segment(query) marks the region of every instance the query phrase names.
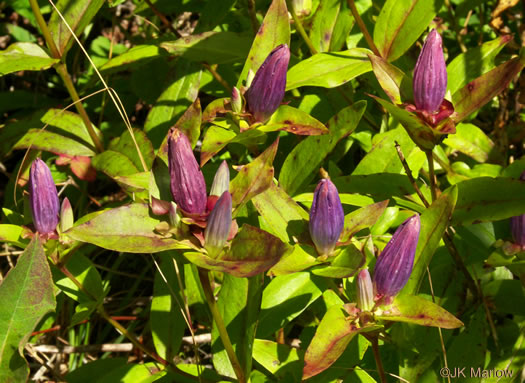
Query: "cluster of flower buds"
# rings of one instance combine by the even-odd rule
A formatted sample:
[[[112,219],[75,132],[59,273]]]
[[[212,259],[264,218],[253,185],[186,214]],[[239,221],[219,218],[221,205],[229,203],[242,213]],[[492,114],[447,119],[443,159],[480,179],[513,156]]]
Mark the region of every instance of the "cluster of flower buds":
[[[286,83],[286,76],[290,55],[290,51],[286,43],[274,48],[257,71],[253,80],[245,95],[247,103],[247,108],[257,122],[266,122],[279,106],[284,98]],[[235,103],[235,93],[232,96],[232,103]]]
[[[183,132],[178,129],[172,129],[169,134],[168,141],[168,158],[171,190],[176,206],[170,209],[170,222],[178,222],[177,209],[181,209],[184,214],[195,217],[200,220],[204,218],[209,213],[204,234],[205,247],[211,256],[217,255],[224,247],[228,238],[232,224],[232,199],[229,190],[230,175],[227,163],[223,161],[216,172],[209,197],[206,193],[206,186],[203,174],[194,156],[189,140]]]
[[[337,189],[333,183],[328,179],[322,179],[318,184],[315,190],[313,201],[310,212],[309,228],[310,234],[319,255],[324,256],[330,255],[334,249],[342,231],[344,224],[344,213]]]
[[[515,244],[519,246],[523,249],[525,249],[525,214],[520,215],[511,218],[511,227],[512,237]],[[525,171],[521,174],[520,179],[521,181],[525,181]]]
[[[404,287],[408,280],[412,271],[420,230],[420,216],[416,214],[408,219],[400,225],[378,258],[375,266],[373,278],[373,283],[375,291],[375,300],[378,301],[382,300],[383,303],[389,303],[394,296]]]
[[[449,101],[444,99],[447,87],[447,74],[446,65],[443,53],[442,42],[441,36],[434,28],[429,34],[424,44],[419,56],[414,70],[413,81],[413,92],[416,111],[430,124],[434,126],[452,114],[454,110],[452,105]]]
[[[52,177],[51,172],[46,163],[39,158],[36,158],[31,165],[29,185],[30,196],[29,196],[34,225],[38,233],[45,235],[53,233],[56,229],[59,222],[59,215],[60,205],[57,190]]]

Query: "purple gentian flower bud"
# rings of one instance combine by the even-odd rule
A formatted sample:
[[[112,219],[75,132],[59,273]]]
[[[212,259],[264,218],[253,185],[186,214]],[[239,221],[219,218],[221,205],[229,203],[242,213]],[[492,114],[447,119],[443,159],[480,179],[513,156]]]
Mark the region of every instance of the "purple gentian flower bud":
[[[208,218],[207,224],[204,235],[205,241],[205,247],[210,256],[214,257],[221,251],[226,243],[230,230],[232,222],[232,201],[231,194],[227,191],[225,191],[216,203]]]
[[[191,214],[200,214],[205,212],[207,200],[205,181],[201,170],[194,156],[190,142],[184,133],[178,129],[172,129],[169,134],[168,141],[168,157],[170,177],[170,185],[173,198],[177,205],[184,211]]]
[[[525,214],[520,215],[511,218],[511,226],[512,236],[515,244],[520,245],[523,249],[525,246]],[[521,181],[525,181],[525,171],[521,174],[520,179]]]
[[[215,196],[220,197],[225,191],[229,191],[230,177],[228,165],[226,161],[224,160],[219,167],[214,177],[210,192],[210,196]]]
[[[266,122],[279,106],[284,98],[286,83],[286,77],[287,69],[290,57],[290,52],[287,44],[282,44],[275,48],[268,56],[256,73],[252,83],[245,95],[248,110],[258,122]]]
[[[59,222],[59,213],[60,205],[57,190],[52,177],[51,172],[46,163],[39,158],[33,161],[30,172],[30,180],[29,184],[30,192],[30,202],[33,218],[34,225],[38,233],[43,234],[48,234],[54,232]]]
[[[436,112],[442,103],[446,92],[447,84],[447,74],[445,61],[443,53],[441,36],[434,28],[429,34],[424,44],[418,59],[414,70],[413,83],[413,91],[415,104],[417,109],[431,113]]]
[[[375,266],[373,280],[376,296],[376,300],[383,298],[388,299],[395,296],[406,284],[412,271],[415,254],[420,231],[420,220],[419,215],[415,214],[400,225],[378,258]]]
[[[310,212],[309,228],[311,237],[319,254],[322,255],[328,255],[333,251],[341,233],[344,225],[344,213],[337,189],[333,183],[328,179],[322,179],[318,184],[315,190],[313,201]]]
[[[364,311],[369,311],[373,308],[374,304],[374,297],[373,286],[371,278],[368,269],[362,269],[357,276],[357,307]]]

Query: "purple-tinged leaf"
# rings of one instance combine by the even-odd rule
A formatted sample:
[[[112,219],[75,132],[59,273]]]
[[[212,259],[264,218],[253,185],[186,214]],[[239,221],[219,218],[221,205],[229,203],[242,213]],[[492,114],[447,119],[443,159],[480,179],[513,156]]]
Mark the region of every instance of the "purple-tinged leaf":
[[[382,58],[373,54],[369,54],[368,56],[372,65],[372,69],[380,85],[390,99],[395,104],[401,104],[404,100],[408,100],[412,99],[412,92],[405,91],[405,89],[412,89],[406,86],[403,89],[403,85],[407,83],[408,79],[402,71]]]
[[[241,167],[236,177],[231,181],[230,186],[233,204],[235,208],[248,201],[256,195],[263,192],[268,189],[273,181],[274,169],[272,164],[276,154],[279,140],[278,138],[274,143],[269,146],[264,152],[250,163]]]
[[[502,64],[472,81],[459,90],[453,95],[452,102],[455,109],[455,113],[452,117],[454,121],[459,122],[467,117],[472,113],[479,109],[506,88],[510,82],[525,66],[525,57],[517,57]]]
[[[426,326],[430,326],[451,329],[457,328],[463,326],[462,322],[450,313],[436,304],[421,297],[408,295],[402,295],[395,298],[394,303],[385,310],[380,313],[376,313],[376,318],[391,321],[411,323]]]
[[[69,237],[76,240],[93,244],[103,248],[121,252],[140,253],[151,253],[174,249],[191,249],[196,247],[188,241],[179,241],[156,234],[154,229],[161,221],[151,215],[147,204],[132,204],[108,210],[96,215],[92,218],[76,226],[64,233]]]
[[[302,379],[307,379],[320,373],[330,367],[343,353],[353,337],[359,333],[377,330],[382,326],[372,325],[360,328],[347,319],[343,306],[335,305],[330,307],[322,319],[310,344],[309,345],[304,358],[305,364]]]
[[[23,350],[26,343],[35,327],[45,314],[55,309],[56,305],[51,274],[46,255],[38,237],[35,237],[18,259],[16,265],[7,275],[0,285],[0,329],[0,382],[25,382],[29,374],[29,368],[23,356]]]

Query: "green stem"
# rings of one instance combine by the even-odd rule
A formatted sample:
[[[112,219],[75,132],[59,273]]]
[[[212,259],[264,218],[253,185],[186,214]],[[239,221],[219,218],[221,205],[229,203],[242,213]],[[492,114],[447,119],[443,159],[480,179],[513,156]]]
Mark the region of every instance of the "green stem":
[[[235,352],[220,312],[212,290],[210,278],[207,270],[199,268],[199,275],[201,284],[207,301],[221,339],[238,380],[241,383],[246,383],[245,375]]]
[[[348,4],[352,13],[352,14],[358,25],[358,26],[363,34],[368,45],[375,55],[381,57],[381,55],[366,27],[358,12],[354,2],[354,0],[348,0]]]
[[[316,54],[318,53],[316,49],[313,45],[310,39],[306,33],[302,25],[302,24],[294,10],[293,5],[290,0],[287,1],[288,10],[290,13],[294,21],[295,26],[297,30],[301,36],[308,47],[312,55]]]
[[[430,183],[432,202],[436,201],[437,195],[436,186],[436,182],[433,157],[431,150],[426,150],[428,151],[425,151],[427,158],[429,169],[429,173]]]
[[[72,80],[62,59],[63,59],[62,55],[58,49],[53,39],[45,21],[40,11],[37,0],[29,0],[34,15],[53,58],[59,59],[61,61],[55,68],[65,85],[78,112],[86,127],[87,131],[91,138],[98,152],[102,152],[104,150],[103,146],[92,125],[88,115],[81,102],[79,102],[80,98],[77,93]]]
[[[260,26],[257,19],[255,5],[255,0],[247,0],[248,10],[252,27],[254,34],[257,34],[258,30],[259,30]]]

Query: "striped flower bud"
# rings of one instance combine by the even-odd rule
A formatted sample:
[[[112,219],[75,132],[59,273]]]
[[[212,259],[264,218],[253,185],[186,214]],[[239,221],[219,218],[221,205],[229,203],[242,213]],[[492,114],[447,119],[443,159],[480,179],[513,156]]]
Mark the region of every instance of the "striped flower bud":
[[[226,161],[224,160],[219,167],[214,177],[210,192],[210,196],[215,196],[220,197],[225,191],[229,191],[230,177],[228,165]]]
[[[357,307],[364,311],[369,311],[373,308],[374,304],[374,299],[373,286],[371,278],[368,269],[363,269],[358,273],[357,278]]]
[[[525,247],[525,214],[520,215],[511,218],[511,229],[513,240],[515,244],[521,246],[522,248]],[[525,171],[521,174],[520,179],[521,181],[525,181]]]
[[[279,106],[284,98],[286,83],[286,77],[287,69],[290,57],[290,52],[287,44],[282,44],[275,48],[269,55],[257,71],[251,85],[245,95],[248,110],[258,122],[266,122]]]
[[[201,170],[194,156],[190,142],[183,132],[178,129],[172,129],[169,134],[168,141],[168,156],[170,179],[170,185],[173,198],[176,204],[184,211],[191,214],[200,214],[205,212],[207,199],[205,181]]]
[[[315,190],[312,206],[310,211],[309,232],[319,255],[329,255],[333,251],[341,233],[344,225],[344,213],[337,189],[333,183],[328,179],[322,179],[318,184]]]
[[[70,202],[68,198],[67,197],[63,199],[60,212],[60,232],[64,232],[73,227],[74,221],[74,216],[72,207]]]
[[[447,86],[447,74],[445,61],[443,53],[441,36],[434,28],[429,34],[425,42],[421,51],[414,70],[413,83],[413,91],[415,104],[417,109],[428,113],[432,113],[437,111],[443,102]]]
[[[30,172],[30,180],[29,184],[30,192],[30,202],[33,218],[34,225],[38,233],[43,234],[48,234],[54,232],[59,222],[59,213],[60,205],[57,190],[52,177],[51,172],[46,163],[39,158],[33,161]]]
[[[378,258],[375,266],[373,280],[376,295],[375,299],[379,300],[383,298],[388,299],[395,296],[406,284],[411,274],[420,231],[420,216],[416,214],[408,219],[400,225]]]
[[[240,113],[242,110],[242,100],[240,92],[237,87],[233,87],[232,91],[231,100],[231,104],[232,110],[236,113]]]
[[[211,257],[218,255],[225,245],[229,234],[232,222],[232,201],[231,194],[227,191],[225,191],[215,205],[208,218],[207,224],[204,235],[205,241],[205,247]]]

